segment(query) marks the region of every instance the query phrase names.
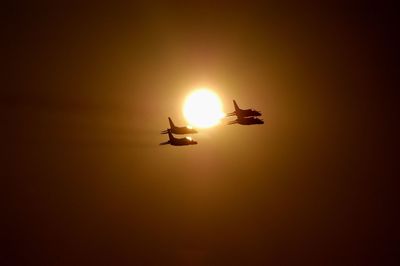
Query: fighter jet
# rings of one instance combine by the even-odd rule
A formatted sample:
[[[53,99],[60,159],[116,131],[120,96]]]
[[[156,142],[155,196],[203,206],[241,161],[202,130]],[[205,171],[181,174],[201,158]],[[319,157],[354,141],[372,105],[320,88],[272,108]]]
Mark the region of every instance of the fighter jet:
[[[197,130],[196,130],[189,126],[183,127],[179,127],[175,126],[170,117],[168,117],[169,123],[171,128],[160,132],[162,133],[160,134],[167,134],[168,132],[168,130],[170,130],[171,133],[176,134],[192,134],[197,133]]]
[[[245,125],[264,124],[264,121],[258,118],[254,117],[238,117],[236,120],[228,122],[228,125],[236,124]]]
[[[239,118],[240,117],[248,117],[257,116],[261,116],[261,113],[258,111],[251,109],[240,109],[235,100],[233,100],[233,104],[234,104],[235,111],[227,114],[227,116],[231,116],[235,115]]]
[[[193,140],[189,137],[181,138],[174,138],[174,137],[169,129],[167,131],[169,137],[169,141],[163,142],[159,144],[161,145],[165,145],[170,144],[174,146],[178,146],[193,145],[197,144],[197,142]]]

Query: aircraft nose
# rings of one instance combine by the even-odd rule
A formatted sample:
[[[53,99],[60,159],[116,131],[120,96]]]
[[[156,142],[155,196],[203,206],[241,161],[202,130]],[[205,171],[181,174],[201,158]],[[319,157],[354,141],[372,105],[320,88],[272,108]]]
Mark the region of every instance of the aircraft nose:
[[[193,144],[197,144],[197,141],[193,141]]]

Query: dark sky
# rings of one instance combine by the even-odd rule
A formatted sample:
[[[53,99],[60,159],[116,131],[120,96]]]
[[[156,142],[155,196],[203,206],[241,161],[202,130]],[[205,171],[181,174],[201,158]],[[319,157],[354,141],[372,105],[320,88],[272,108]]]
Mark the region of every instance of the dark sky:
[[[192,3],[82,5],[58,2],[55,4],[15,4],[3,6],[4,81],[1,90],[2,155],[1,172],[2,201],[1,206],[1,265],[391,265],[399,254],[398,215],[394,184],[398,136],[392,128],[398,121],[395,106],[397,48],[394,6],[382,4],[320,4],[288,3],[260,5],[204,2]],[[167,138],[158,132],[168,126],[167,116],[173,117],[176,123],[183,126],[182,103],[189,92],[199,86],[208,86],[221,96],[225,112],[232,111],[232,99],[236,99],[242,107],[252,107],[262,111],[265,124],[261,126],[217,126],[193,136],[200,144],[188,147],[157,146]]]

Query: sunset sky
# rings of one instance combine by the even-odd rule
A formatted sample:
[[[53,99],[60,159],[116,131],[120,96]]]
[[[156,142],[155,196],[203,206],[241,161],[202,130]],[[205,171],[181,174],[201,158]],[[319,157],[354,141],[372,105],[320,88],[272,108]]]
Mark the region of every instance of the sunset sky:
[[[395,232],[398,209],[395,203],[395,148],[393,125],[399,123],[395,111],[395,55],[398,47],[392,41],[397,30],[394,24],[394,8],[383,4],[304,4],[302,0],[284,4],[240,4],[199,1],[195,4],[133,4],[75,4],[57,2],[52,4],[6,4],[4,45],[5,81],[1,88],[2,154],[2,241],[0,265],[390,265],[398,252],[399,237]],[[182,111],[185,99],[193,90],[206,86],[220,96],[224,112],[233,112],[232,100],[236,99],[241,108],[253,108],[262,112],[265,124],[256,126],[220,125],[201,130],[192,136],[199,144],[186,147],[159,146],[167,137],[158,133],[169,126],[167,118],[171,117],[178,126],[187,125]]]

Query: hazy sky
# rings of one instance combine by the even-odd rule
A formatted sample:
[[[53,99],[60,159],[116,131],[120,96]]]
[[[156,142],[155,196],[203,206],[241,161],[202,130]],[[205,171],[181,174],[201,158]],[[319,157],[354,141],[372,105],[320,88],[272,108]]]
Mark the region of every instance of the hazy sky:
[[[97,5],[67,4],[16,4],[5,7],[5,79],[1,95],[3,134],[2,182],[4,189],[2,237],[5,241],[0,264],[9,265],[269,265],[371,265],[391,264],[398,249],[398,235],[394,233],[396,212],[392,179],[395,175],[394,145],[390,126],[396,123],[394,112],[394,44],[392,40],[395,32],[393,7],[381,5],[312,5],[296,3],[282,5],[218,4],[203,2],[188,5],[167,3],[150,5],[124,4]],[[194,89],[205,86],[213,90],[222,98],[225,112],[233,111],[232,99],[236,99],[241,107],[261,110],[266,124],[258,126],[222,125],[201,131],[192,137],[200,144],[187,147],[157,146],[167,137],[158,133],[168,126],[168,115],[179,125],[184,125],[182,107],[185,97]]]

